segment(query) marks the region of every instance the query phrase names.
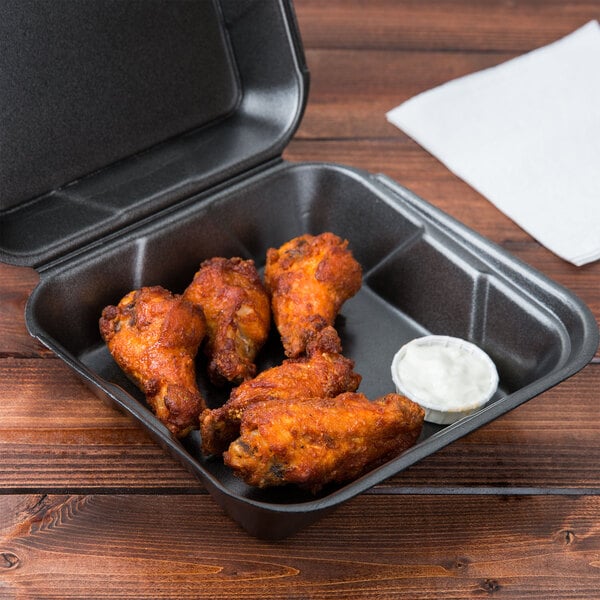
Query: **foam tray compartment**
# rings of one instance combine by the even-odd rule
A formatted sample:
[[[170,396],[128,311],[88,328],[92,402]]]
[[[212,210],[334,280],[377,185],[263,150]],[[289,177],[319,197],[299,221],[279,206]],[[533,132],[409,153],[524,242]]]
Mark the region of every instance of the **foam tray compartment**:
[[[334,507],[535,396],[582,368],[594,354],[598,341],[596,324],[589,311],[575,296],[391,180],[346,167],[320,163],[295,164],[283,162],[241,182],[189,198],[177,206],[150,217],[41,270],[41,281],[26,306],[29,331],[64,359],[100,396],[130,414],[202,481],[217,502],[251,534],[267,538],[284,538],[315,520]],[[114,363],[99,335],[98,322],[103,306],[117,303],[128,291],[147,285],[161,285],[179,294],[188,285],[202,260],[215,256],[252,258],[262,271],[267,250],[303,233],[318,233],[329,230],[346,239],[364,273],[362,290],[344,305],[336,323],[345,354],[356,361],[355,370],[364,377],[359,389],[371,399],[394,390],[389,367],[397,349],[412,338],[426,334],[452,335],[468,339],[486,351],[497,365],[501,384],[491,401],[477,412],[448,427],[426,424],[416,445],[388,463],[343,486],[327,486],[316,497],[293,486],[261,490],[249,487],[232,475],[219,458],[201,456],[198,431],[177,442],[144,405],[143,395],[130,383]],[[271,337],[259,355],[259,370],[278,364],[285,358],[274,325]],[[203,356],[198,356],[198,381],[210,407],[225,402],[229,391],[213,388],[206,378]]]

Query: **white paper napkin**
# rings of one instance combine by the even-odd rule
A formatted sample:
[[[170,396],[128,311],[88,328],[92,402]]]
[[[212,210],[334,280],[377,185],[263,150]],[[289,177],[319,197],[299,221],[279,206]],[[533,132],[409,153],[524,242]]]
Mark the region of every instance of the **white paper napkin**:
[[[597,20],[590,22],[560,40],[494,67],[452,81],[414,97],[387,113],[387,119],[414,139],[542,244],[562,258],[578,266],[600,258],[600,26]]]

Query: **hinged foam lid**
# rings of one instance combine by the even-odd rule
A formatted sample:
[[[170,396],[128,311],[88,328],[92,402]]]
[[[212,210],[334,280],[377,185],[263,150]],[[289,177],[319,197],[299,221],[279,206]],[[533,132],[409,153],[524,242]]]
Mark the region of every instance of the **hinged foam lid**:
[[[189,196],[269,162],[280,155],[296,129],[305,104],[308,79],[291,5],[285,0],[95,0],[83,3],[66,0],[0,0],[0,260],[37,266],[110,233]]]

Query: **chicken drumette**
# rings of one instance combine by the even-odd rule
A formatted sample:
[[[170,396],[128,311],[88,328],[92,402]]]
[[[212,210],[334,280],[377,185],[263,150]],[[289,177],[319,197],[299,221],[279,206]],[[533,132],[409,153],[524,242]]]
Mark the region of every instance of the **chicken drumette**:
[[[267,338],[270,326],[270,303],[268,295],[252,260],[244,260],[237,257],[229,259],[216,257],[202,263],[192,282],[183,293],[184,298],[202,307],[207,322],[207,340],[204,350],[209,359],[208,371],[211,382],[219,386],[227,381],[236,384],[252,378],[256,374],[255,357]]]
[[[181,437],[197,426],[198,416],[206,406],[197,386],[194,360],[206,328],[202,310],[188,301],[159,286],[142,288],[128,293],[117,305],[104,308],[99,324],[101,334],[114,360],[128,376],[145,394],[147,402],[157,416],[175,436]]]
[[[371,402],[361,393],[345,393],[333,398],[315,398],[284,402],[268,400],[248,407],[242,415],[240,437],[233,442],[223,456],[226,464],[249,485],[262,487],[283,485],[289,483],[296,484],[315,493],[328,483],[344,483],[396,456],[415,443],[420,434],[424,418],[424,410],[417,404],[398,394],[389,394]]]
[[[265,270],[265,283],[270,294],[274,319],[282,340],[286,356],[297,357],[304,352],[308,341],[319,331],[328,325],[332,325],[343,303],[359,291],[362,281],[361,268],[348,248],[348,243],[329,231],[316,236],[307,234],[293,239],[276,249],[268,249]]]
[[[268,399],[284,403],[301,398],[335,396],[346,391],[355,391],[358,387],[362,377],[353,371],[355,362],[341,355],[341,344],[337,333],[333,327],[325,327],[307,346],[307,356],[295,359],[287,359],[280,365],[264,371],[255,378],[245,382],[233,390],[228,401],[221,407],[213,410],[207,409],[200,416],[200,430],[202,438],[202,449],[205,454],[217,454],[223,452],[238,435],[241,417],[249,405]]]

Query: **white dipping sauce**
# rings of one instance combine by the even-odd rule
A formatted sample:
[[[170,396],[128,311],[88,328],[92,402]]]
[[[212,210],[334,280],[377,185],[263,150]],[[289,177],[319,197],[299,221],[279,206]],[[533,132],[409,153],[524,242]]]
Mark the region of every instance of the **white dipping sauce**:
[[[392,376],[398,392],[421,405],[425,410],[425,420],[442,424],[449,424],[469,414],[490,400],[498,385],[498,374],[495,366],[487,354],[475,345],[462,339],[448,336],[426,336],[411,341],[401,348],[395,356],[392,365]]]
[[[415,345],[408,347],[399,365],[399,375],[407,391],[441,409],[452,410],[461,409],[466,405],[471,405],[487,394],[490,384],[489,366],[478,357],[456,346],[429,345]]]

